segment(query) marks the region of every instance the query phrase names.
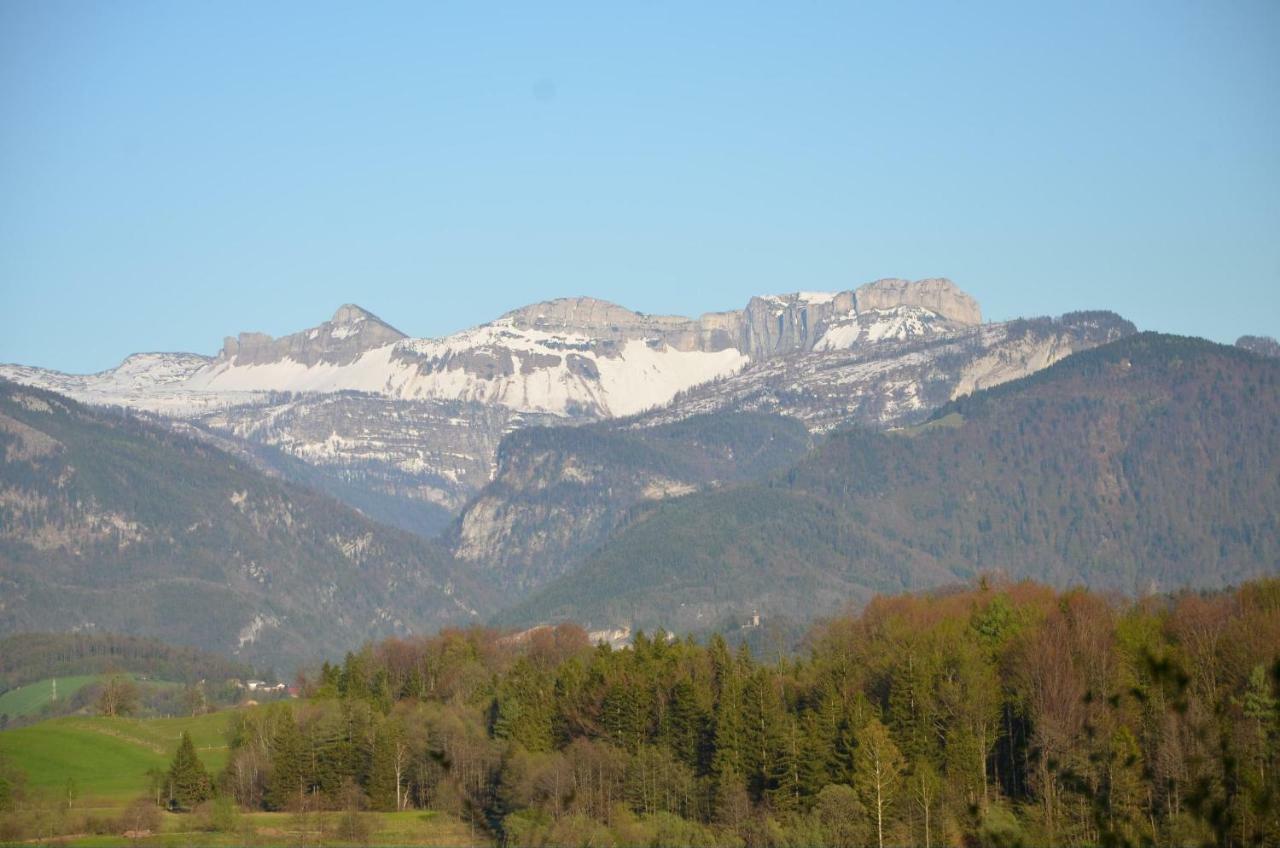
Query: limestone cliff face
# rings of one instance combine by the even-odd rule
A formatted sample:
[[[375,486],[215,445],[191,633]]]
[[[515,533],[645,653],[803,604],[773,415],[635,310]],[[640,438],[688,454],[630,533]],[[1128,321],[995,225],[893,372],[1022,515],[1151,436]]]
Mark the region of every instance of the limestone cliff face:
[[[982,323],[981,311],[977,301],[946,278],[932,278],[914,282],[898,279],[883,279],[860,287],[853,293],[857,311],[882,310],[905,306],[921,307],[963,325],[976,325]]]
[[[527,306],[511,312],[498,319],[517,329],[563,334],[580,334],[611,347],[630,339],[643,339],[682,351],[714,352],[737,348],[755,361],[786,354],[813,350],[830,327],[853,321],[860,314],[910,307],[927,310],[959,327],[981,324],[981,312],[977,301],[949,280],[938,278],[915,281],[886,279],[841,292],[801,292],[753,297],[742,310],[707,313],[696,319],[638,313],[609,302],[589,297],[563,298]]]
[[[949,280],[938,278],[914,282],[898,279],[884,279],[863,286],[855,290],[832,293],[813,293],[805,292],[752,298],[739,319],[739,346],[754,362],[789,353],[813,351],[824,338],[831,329],[853,323],[873,313],[909,308],[929,310],[955,329],[981,324],[981,312],[977,301]]]

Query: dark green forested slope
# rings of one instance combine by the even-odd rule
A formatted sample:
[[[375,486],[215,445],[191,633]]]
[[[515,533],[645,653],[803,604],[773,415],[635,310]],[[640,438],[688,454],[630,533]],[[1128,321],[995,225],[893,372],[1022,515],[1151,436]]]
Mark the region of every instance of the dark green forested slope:
[[[534,427],[512,432],[501,443],[496,476],[466,508],[445,539],[458,556],[472,560],[502,586],[526,592],[572,570],[626,521],[634,505],[704,488],[764,478],[797,462],[813,445],[812,437],[798,420],[770,414],[726,412],[698,416],[654,427],[634,427],[631,420],[570,427]]]
[[[286,667],[296,660],[342,650],[374,634],[431,629],[490,610],[494,597],[441,549],[410,534],[381,526],[327,497],[267,477],[218,449],[124,415],[92,410],[52,393],[0,382],[0,635],[27,630],[109,631],[156,637]]]
[[[1230,584],[1277,569],[1280,558],[1280,363],[1200,340],[1144,333],[1067,359],[1041,373],[954,402],[921,427],[887,434],[855,431],[835,435],[803,462],[767,484],[745,486],[661,504],[602,548],[580,569],[507,613],[502,620],[518,624],[569,616],[588,623],[699,628],[758,607],[764,615],[805,618],[871,595],[962,580],[983,571],[1130,590]]]
[[[253,669],[246,664],[194,648],[172,646],[155,639],[115,634],[96,634],[39,632],[17,634],[0,640],[0,692],[46,678],[113,672],[127,672],[146,675],[155,679],[193,684],[201,680],[222,681],[231,678],[253,677]]]

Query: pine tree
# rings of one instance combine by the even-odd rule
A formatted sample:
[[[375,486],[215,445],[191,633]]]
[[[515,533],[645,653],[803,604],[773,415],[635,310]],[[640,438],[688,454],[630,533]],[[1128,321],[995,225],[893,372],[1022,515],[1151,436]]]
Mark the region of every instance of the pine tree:
[[[681,679],[672,687],[669,707],[665,715],[663,738],[678,759],[691,769],[697,771],[702,767],[703,741],[707,719],[694,684],[689,679]]]
[[[180,809],[190,809],[211,797],[212,793],[210,778],[198,756],[189,733],[184,731],[179,747],[171,764],[168,775],[171,801]]]
[[[266,802],[269,807],[276,810],[286,810],[301,804],[305,788],[304,784],[305,776],[304,741],[291,709],[284,707],[278,717],[276,730],[270,745],[272,766],[267,786]]]

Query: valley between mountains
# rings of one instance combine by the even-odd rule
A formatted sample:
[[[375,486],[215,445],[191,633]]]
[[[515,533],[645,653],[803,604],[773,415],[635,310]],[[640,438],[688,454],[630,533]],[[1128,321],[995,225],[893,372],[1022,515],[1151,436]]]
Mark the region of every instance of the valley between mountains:
[[[534,304],[443,339],[414,339],[356,305],[342,306],[328,322],[282,338],[240,332],[215,355],[146,353],[96,375],[69,375],[23,365],[0,365],[0,634],[29,630],[55,620],[61,628],[154,636],[285,669],[384,636],[489,622],[524,628],[571,618],[602,634],[628,634],[641,627],[705,633],[761,618],[789,629],[883,593],[965,582],[984,572],[1135,591],[1178,585],[1221,586],[1275,571],[1279,550],[1278,362],[1263,338],[1234,347],[1142,333],[1121,317],[1103,310],[985,324],[977,301],[946,279],[877,281],[848,291],[755,297],[744,308],[690,318],[648,315],[582,296]]]

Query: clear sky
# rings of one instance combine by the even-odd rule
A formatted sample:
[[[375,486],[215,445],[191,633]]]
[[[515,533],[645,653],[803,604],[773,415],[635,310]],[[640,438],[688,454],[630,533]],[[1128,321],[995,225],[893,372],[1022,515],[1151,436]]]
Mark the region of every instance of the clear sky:
[[[2,0],[0,25],[0,360],[91,372],[140,350],[217,351],[223,336],[247,329],[281,334],[317,324],[343,302],[356,301],[412,335],[445,335],[531,301],[587,293],[647,312],[691,313],[741,307],[752,293],[849,288],[880,277],[949,276],[977,297],[991,319],[1110,307],[1144,327],[1232,341],[1238,334],[1280,332],[1280,1],[959,3],[677,2],[348,3]]]

